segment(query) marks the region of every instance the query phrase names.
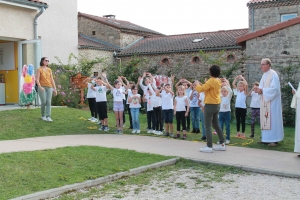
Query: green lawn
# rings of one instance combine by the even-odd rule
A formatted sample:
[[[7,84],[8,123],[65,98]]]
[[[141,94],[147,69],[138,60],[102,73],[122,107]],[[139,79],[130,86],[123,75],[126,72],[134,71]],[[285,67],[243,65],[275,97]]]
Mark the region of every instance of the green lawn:
[[[144,153],[139,153],[134,151],[99,147],[92,147],[82,146],[80,147],[68,147],[52,150],[48,150],[29,152],[21,152],[0,154],[0,199],[9,199],[41,191],[59,187],[66,185],[85,181],[102,177],[120,172],[127,171],[130,169],[151,164],[172,158],[170,157]]]
[[[40,119],[40,108],[34,109],[26,110],[28,109],[5,111],[0,111],[0,118],[1,123],[0,132],[0,140],[7,140],[24,138],[45,136],[58,135],[85,134],[100,134],[105,132],[98,130],[100,126],[87,120],[90,116],[90,112],[86,110],[82,110],[70,108],[52,108],[52,118],[55,122],[45,122]],[[260,139],[260,130],[258,126],[255,127],[255,139],[247,138],[243,139],[234,137],[236,133],[236,126],[233,122],[231,125],[231,141],[230,145],[248,147],[252,148],[267,149],[290,152],[293,152],[294,144],[294,133],[295,129],[292,127],[285,127],[285,136],[283,141],[279,143],[279,145],[275,147],[271,147],[261,144],[257,144]],[[156,137],[164,137],[154,135],[146,134],[146,115],[141,115],[140,119],[141,123],[141,129],[142,131],[140,135],[144,135]],[[106,133],[114,134],[115,128],[115,118],[113,113],[109,113],[109,121],[110,131]],[[200,142],[201,134],[187,133],[187,140]],[[126,126],[124,129],[124,134],[131,134],[131,130],[129,129],[128,114],[126,117]],[[250,125],[246,125],[246,136],[250,136]],[[213,136],[213,141],[217,142],[218,140],[216,135]],[[176,122],[174,119],[174,130],[176,130]]]

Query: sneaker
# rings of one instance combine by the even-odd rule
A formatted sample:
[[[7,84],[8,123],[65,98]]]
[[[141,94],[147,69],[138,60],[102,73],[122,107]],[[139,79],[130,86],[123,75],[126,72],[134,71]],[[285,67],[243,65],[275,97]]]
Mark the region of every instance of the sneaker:
[[[186,138],[186,134],[184,134],[182,138],[182,140],[186,140],[187,136]]]
[[[157,135],[163,135],[163,132],[159,131],[158,130]]]
[[[103,131],[105,127],[103,126],[99,128],[100,132],[102,129]]]
[[[99,120],[95,118],[92,120],[90,121],[92,122],[99,122]]]
[[[132,131],[133,134],[137,132],[136,128],[135,130],[134,128]]]
[[[123,129],[125,126],[125,124],[123,124]]]
[[[226,139],[225,143],[226,145],[230,143],[230,142],[231,141]]]
[[[243,132],[240,137],[243,138],[245,138],[245,134]]]
[[[218,151],[225,151],[226,149],[226,147],[224,143],[222,144],[220,144],[215,147],[213,147],[213,150]]]
[[[242,134],[238,133],[237,132],[236,137],[240,138],[238,137],[241,137],[241,135]]]
[[[190,133],[196,133],[196,129],[192,129],[192,132]]]
[[[46,117],[44,116],[42,116],[41,119],[45,121],[47,121]]]
[[[48,118],[47,116],[46,121],[50,122],[54,121],[49,117]]]
[[[213,151],[213,149],[209,147],[206,146],[205,148],[200,148],[200,152],[208,153],[212,153]]]
[[[196,134],[200,133],[200,130],[198,129],[197,128],[195,133],[198,133]]]
[[[109,130],[108,126],[105,126],[104,129],[104,131],[108,131]]]
[[[96,124],[101,125],[103,123],[100,121]]]
[[[136,133],[139,134],[140,132],[140,130],[137,130]]]
[[[176,139],[180,138],[180,134],[175,134],[177,135],[173,137]]]
[[[121,130],[119,130],[118,134],[123,134],[123,131]]]
[[[94,117],[92,117],[88,119],[90,121],[94,119]]]
[[[157,132],[154,130],[152,130],[151,133],[154,134]]]
[[[116,130],[115,133],[118,134],[119,132],[119,130]]]
[[[152,130],[150,129],[148,129],[147,134],[153,133],[152,132]]]
[[[206,139],[206,137],[204,136],[199,140],[201,140],[205,141]]]
[[[162,136],[170,136],[168,132],[167,132]]]
[[[254,135],[251,135],[248,137],[253,138],[254,138]]]

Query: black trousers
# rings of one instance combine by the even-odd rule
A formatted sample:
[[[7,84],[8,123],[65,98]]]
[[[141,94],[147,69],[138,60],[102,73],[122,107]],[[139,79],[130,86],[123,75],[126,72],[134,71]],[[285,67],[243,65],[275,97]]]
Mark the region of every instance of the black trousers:
[[[96,102],[96,98],[87,98],[89,106],[89,107],[91,114],[92,117],[97,118],[97,113]]]
[[[130,104],[127,104],[127,108],[130,122],[130,128],[133,128],[132,123],[132,118],[130,108],[129,109]]]
[[[159,131],[163,131],[163,126],[162,111],[162,107],[161,106],[153,108],[154,115],[155,121],[156,122],[155,125],[155,130]]]
[[[188,116],[186,117],[187,129],[190,129],[190,110],[188,113]],[[187,107],[186,105],[186,109],[187,111]]]
[[[155,124],[156,124],[154,115],[154,111],[153,110],[151,111],[147,111],[147,117],[148,125],[149,129],[155,130]],[[152,126],[151,124],[152,121]]]
[[[180,111],[176,112],[177,130],[177,131],[181,131],[180,127],[182,124],[182,130],[186,130],[186,119],[185,115],[186,111]]]
[[[246,108],[236,108],[235,112],[236,116],[236,120],[237,132],[241,131],[240,130],[240,124],[242,124],[242,133],[245,133],[245,129],[246,113],[247,112]]]

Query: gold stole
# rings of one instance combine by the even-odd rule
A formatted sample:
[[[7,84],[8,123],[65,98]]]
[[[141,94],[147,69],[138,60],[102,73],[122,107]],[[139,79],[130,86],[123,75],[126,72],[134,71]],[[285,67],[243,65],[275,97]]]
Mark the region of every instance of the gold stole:
[[[271,101],[265,102],[263,96],[264,95],[261,95],[260,110],[260,125],[262,130],[270,130],[271,128],[271,108]],[[270,86],[270,82],[274,72],[274,70],[270,69],[270,73],[266,79],[263,84],[263,88],[266,88]]]

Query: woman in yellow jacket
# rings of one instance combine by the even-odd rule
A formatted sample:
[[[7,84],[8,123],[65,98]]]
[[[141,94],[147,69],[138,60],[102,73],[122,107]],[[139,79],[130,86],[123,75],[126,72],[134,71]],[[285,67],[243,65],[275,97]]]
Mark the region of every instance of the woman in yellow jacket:
[[[198,81],[196,81],[197,86],[196,87],[196,91],[205,93],[204,108],[204,119],[206,132],[207,146],[204,148],[200,148],[200,152],[212,153],[214,151],[212,150],[219,151],[225,151],[226,149],[224,141],[223,131],[221,129],[219,125],[218,119],[218,115],[220,108],[221,99],[220,97],[221,83],[221,79],[219,79],[220,73],[221,72],[220,67],[216,65],[212,65],[209,70],[210,70],[210,77],[205,84],[202,84]],[[219,143],[217,147],[212,148],[212,131],[211,129],[212,125],[216,131],[218,135],[219,139]]]

